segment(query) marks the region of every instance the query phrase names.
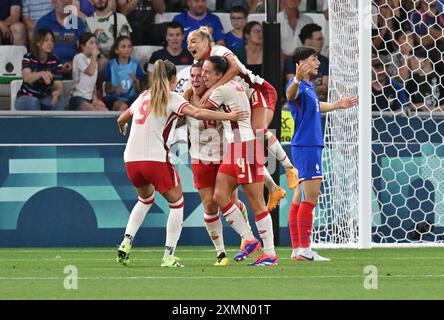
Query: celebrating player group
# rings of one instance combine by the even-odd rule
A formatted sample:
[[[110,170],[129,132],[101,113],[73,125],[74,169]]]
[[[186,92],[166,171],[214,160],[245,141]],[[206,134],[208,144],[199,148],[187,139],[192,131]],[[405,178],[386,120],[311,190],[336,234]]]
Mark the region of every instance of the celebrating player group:
[[[228,48],[214,44],[211,35],[205,26],[188,34],[188,49],[195,61],[190,70],[191,85],[181,96],[173,91],[176,85],[176,68],[171,62],[159,60],[155,63],[151,88],[141,94],[128,110],[121,114],[117,121],[120,132],[126,134],[129,120],[132,122],[124,157],[127,174],[138,195],[138,201],[131,212],[123,240],[118,249],[117,262],[128,265],[133,240],[154,200],[154,191],[158,192],[168,201],[170,208],[166,229],[165,251],[161,263],[161,267],[184,267],[175,252],[182,229],[184,204],[180,178],[169,157],[169,141],[179,120],[184,118],[188,131],[190,157],[195,187],[199,192],[204,208],[204,220],[206,228],[216,250],[215,266],[227,266],[230,260],[224,246],[222,222],[220,212],[242,241],[240,251],[232,257],[234,261],[243,261],[255,253],[261,253],[248,265],[255,266],[276,266],[279,261],[274,245],[273,225],[270,213],[285,195],[285,191],[274,182],[264,165],[265,159],[264,155],[265,147],[285,169],[289,189],[295,189],[290,214],[289,224],[293,250],[291,260],[328,261],[309,248],[314,208],[317,202],[322,177],[321,154],[323,143],[320,112],[350,107],[356,104],[356,98],[342,99],[334,103],[320,104],[310,82],[310,76],[317,71],[319,65],[316,50],[304,46],[296,62],[297,73],[287,87],[287,95],[295,122],[295,132],[292,144],[292,154],[295,168],[277,139],[268,129],[274,113],[277,96],[276,90],[265,80],[249,71]],[[247,206],[238,199],[237,190],[240,185],[254,216],[260,239],[255,236],[248,221]],[[270,197],[266,204],[263,194],[265,183]]]

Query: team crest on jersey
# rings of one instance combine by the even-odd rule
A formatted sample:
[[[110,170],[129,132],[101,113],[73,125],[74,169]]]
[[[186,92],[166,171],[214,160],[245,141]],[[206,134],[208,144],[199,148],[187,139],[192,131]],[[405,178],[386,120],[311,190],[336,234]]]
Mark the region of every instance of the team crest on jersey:
[[[320,172],[320,168],[319,164],[316,164],[316,172],[319,173]]]

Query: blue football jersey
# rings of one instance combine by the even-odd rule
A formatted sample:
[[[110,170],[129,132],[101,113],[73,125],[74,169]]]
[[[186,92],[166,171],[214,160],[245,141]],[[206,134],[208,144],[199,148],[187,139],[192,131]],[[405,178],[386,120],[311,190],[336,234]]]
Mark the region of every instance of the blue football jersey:
[[[106,94],[111,97],[127,102],[131,101],[135,98],[137,94],[135,88],[134,81],[130,75],[130,73],[134,73],[136,75],[137,79],[142,80],[144,76],[143,72],[140,66],[139,62],[130,59],[127,64],[121,64],[114,58],[109,61],[105,69],[104,76],[104,80],[111,83],[112,87],[122,86],[124,92],[118,96],[116,93],[112,93]]]
[[[319,99],[316,94],[312,83],[303,80],[300,82],[298,95],[295,100],[288,102],[289,107],[295,123],[295,128],[291,143],[292,146],[324,146],[322,124]],[[287,89],[294,80],[293,77],[286,86]]]

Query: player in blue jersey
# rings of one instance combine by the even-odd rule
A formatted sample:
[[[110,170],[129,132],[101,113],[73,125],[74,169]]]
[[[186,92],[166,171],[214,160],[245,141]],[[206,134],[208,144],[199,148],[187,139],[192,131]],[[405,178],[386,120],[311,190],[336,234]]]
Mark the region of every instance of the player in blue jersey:
[[[313,210],[317,204],[322,182],[322,149],[324,145],[321,117],[321,112],[327,112],[339,109],[349,108],[357,104],[357,97],[342,98],[332,103],[320,102],[310,81],[310,76],[316,76],[320,64],[316,49],[309,47],[300,47],[295,50],[293,58],[296,68],[296,76],[289,81],[286,87],[286,93],[289,107],[295,123],[295,129],[291,144],[293,162],[299,173],[299,185],[295,190],[290,209],[289,222],[290,235],[293,249],[291,260],[330,261],[310,249],[310,238],[313,225]],[[300,201],[304,193],[304,201]]]

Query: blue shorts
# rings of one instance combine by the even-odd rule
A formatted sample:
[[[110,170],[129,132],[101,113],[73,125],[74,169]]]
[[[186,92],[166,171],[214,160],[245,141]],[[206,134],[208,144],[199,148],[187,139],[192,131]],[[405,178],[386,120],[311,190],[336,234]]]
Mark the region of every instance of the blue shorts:
[[[306,180],[323,179],[322,168],[322,147],[307,147],[291,146],[292,156],[293,163],[298,171],[299,178],[299,182]]]
[[[79,96],[74,96],[70,98],[69,103],[69,109],[72,110],[80,110],[81,105],[85,102],[92,104],[93,100],[89,100]]]

